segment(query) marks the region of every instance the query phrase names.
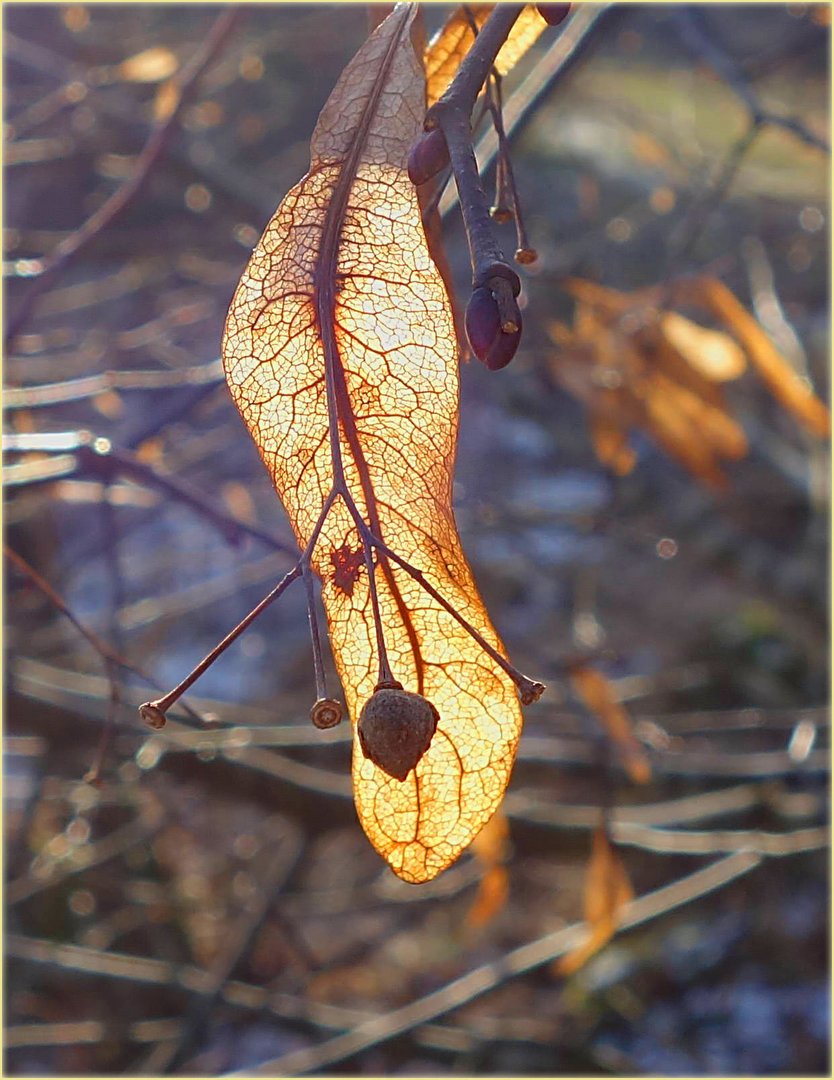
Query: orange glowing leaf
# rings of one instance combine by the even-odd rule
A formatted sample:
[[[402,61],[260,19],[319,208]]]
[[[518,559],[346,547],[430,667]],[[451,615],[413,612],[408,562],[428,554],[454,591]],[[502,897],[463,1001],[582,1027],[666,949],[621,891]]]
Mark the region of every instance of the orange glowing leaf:
[[[622,908],[633,899],[634,893],[625,868],[618,853],[611,844],[605,828],[600,826],[594,832],[591,856],[586,874],[584,902],[586,919],[590,932],[586,940],[575,949],[558,960],[554,966],[555,973],[565,976],[572,974],[610,940],[616,930]]]
[[[617,748],[630,778],[637,783],[647,783],[651,778],[651,769],[645,749],[634,735],[630,719],[625,709],[615,696],[611,683],[602,673],[590,666],[576,666],[570,673],[571,682],[574,690],[585,705],[600,721]]]
[[[723,322],[746,350],[750,361],[767,385],[774,397],[810,431],[821,438],[830,435],[831,420],[829,410],[804,381],[782,357],[758,322],[723,283],[714,278],[702,278],[689,284],[687,291]]]
[[[406,173],[407,151],[423,125],[425,83],[410,35],[417,5],[401,5],[379,26],[347,67],[322,112],[311,143],[311,169],[285,199],[265,230],[236,292],[225,328],[224,359],[231,392],[264,460],[302,549],[320,527],[311,562],[321,580],[331,644],[354,729],[353,776],[357,811],[368,837],[398,875],[409,882],[427,882],[452,862],[489,820],[504,795],[522,725],[514,683],[424,585],[426,581],[503,656],[462,551],[451,506],[452,475],[457,434],[459,379],[455,337],[448,297],[426,244],[415,190]],[[439,724],[423,756],[401,782],[364,757],[356,731],[357,717],[376,687],[379,664],[368,564],[352,558],[364,546],[358,521],[385,544],[372,563],[391,671],[407,691],[423,694],[439,712]],[[424,577],[419,581],[390,556],[392,551]],[[330,495],[338,484],[344,485],[331,506]]]
[[[494,4],[475,4],[457,8],[430,42],[424,56],[428,104],[432,105],[439,99],[451,83],[464,57],[471,47],[475,38],[470,20],[480,29],[494,8]],[[508,74],[548,26],[534,5],[527,5],[522,11],[496,58],[494,66],[501,76]]]

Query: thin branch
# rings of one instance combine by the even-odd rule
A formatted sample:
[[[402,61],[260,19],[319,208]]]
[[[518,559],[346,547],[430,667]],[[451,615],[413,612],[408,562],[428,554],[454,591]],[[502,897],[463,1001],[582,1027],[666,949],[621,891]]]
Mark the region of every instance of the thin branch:
[[[173,81],[176,93],[176,103],[168,116],[156,125],[137,159],[132,175],[77,229],[40,262],[40,274],[33,281],[16,312],[9,320],[4,337],[4,346],[6,353],[27,322],[37,301],[68,267],[87,244],[115,221],[132,203],[145,184],[153,168],[161,157],[171,136],[178,126],[183,107],[192,100],[202,75],[228,41],[229,35],[243,16],[245,10],[235,6],[224,10],[216,19],[202,45],[183,67]]]
[[[792,117],[787,117],[765,108],[741,67],[731,55],[717,43],[709,33],[703,13],[695,6],[685,5],[676,11],[675,16],[680,28],[683,42],[699,61],[706,62],[723,81],[727,83],[744,104],[750,114],[752,123],[757,126],[764,125],[780,127],[807,144],[829,156],[831,148],[827,142],[808,128],[802,121]]]
[[[575,62],[595,39],[591,33],[599,24],[601,18],[612,10],[612,4],[581,3],[562,26],[558,37],[504,104],[503,117],[505,131],[508,141],[520,133],[545,95],[552,91],[572,69]],[[482,170],[486,170],[498,153],[498,137],[491,127],[477,142],[475,151]],[[445,218],[458,203],[458,191],[452,184],[439,198],[439,214]]]
[[[107,484],[117,475],[123,475],[139,484],[170,496],[210,522],[223,536],[227,542],[236,546],[246,534],[278,551],[297,556],[296,548],[253,525],[233,517],[221,506],[208,497],[197,487],[180,478],[162,473],[122,447],[114,446],[110,439],[99,437],[89,430],[81,430],[49,434],[12,434],[4,437],[4,450],[14,453],[44,452],[57,454],[61,463],[68,453],[73,455],[74,469],[68,461],[59,474],[62,479],[78,475],[94,478]],[[41,475],[34,473],[32,480],[56,480],[55,471],[43,468],[44,462],[35,462],[41,469]],[[25,476],[16,479],[20,483],[27,482]]]
[[[3,548],[4,554],[20,572],[24,574],[58,611],[66,617],[77,631],[87,641],[102,660],[111,686],[111,700],[113,695],[112,684],[112,668],[117,667],[135,675],[151,686],[158,687],[157,681],[127,660],[105,643],[100,637],[78,620],[61,596],[24,558],[4,543]],[[182,702],[182,708],[195,720],[204,723],[204,719],[187,704]]]
[[[505,259],[496,241],[487,198],[481,183],[472,142],[471,116],[476,100],[493,66],[496,57],[522,10],[522,5],[502,4],[495,7],[462,62],[454,79],[442,97],[428,111],[425,122],[426,130],[439,127],[445,137],[459,198],[470,254],[473,290],[487,285],[495,296],[504,333],[513,333],[521,326],[521,319],[516,299],[521,286],[518,277]]]
[[[258,616],[283,594],[286,589],[302,572],[300,562],[291,568],[277,586],[273,589],[237,624],[177,686],[160,698],[142,704],[139,708],[140,713],[145,721],[154,727],[162,727],[165,722],[165,714],[172,706],[238,638]]]
[[[176,370],[111,370],[92,375],[32,386],[3,388],[3,403],[6,410],[26,409],[56,405],[83,400],[111,390],[167,390],[208,384],[212,386],[221,384],[224,380],[222,360],[217,359],[209,363],[197,364]]]

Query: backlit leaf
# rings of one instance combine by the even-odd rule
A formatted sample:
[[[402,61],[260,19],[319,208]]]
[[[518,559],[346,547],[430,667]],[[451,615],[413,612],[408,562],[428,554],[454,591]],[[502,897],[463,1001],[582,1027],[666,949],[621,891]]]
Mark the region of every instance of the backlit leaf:
[[[430,42],[424,55],[428,102],[430,106],[441,97],[453,79],[464,57],[471,47],[475,38],[470,21],[470,17],[480,29],[494,8],[493,4],[475,4],[457,8]],[[506,75],[524,55],[548,26],[533,5],[527,5],[519,16],[495,60],[495,67],[500,75]]]
[[[498,651],[504,651],[482,605],[460,545],[450,501],[460,387],[455,337],[447,295],[427,248],[415,191],[405,172],[408,149],[423,126],[425,82],[410,36],[416,5],[401,5],[375,31],[343,73],[319,119],[311,144],[311,171],[289,192],[262,236],[233,299],[226,326],[223,357],[232,394],[270,472],[301,547],[309,542],[336,479],[334,456],[341,456],[347,490],[365,521],[394,552],[414,566]],[[357,811],[370,840],[399,876],[414,883],[429,880],[452,862],[493,815],[508,781],[522,724],[513,682],[421,584],[380,552],[374,573],[392,672],[408,691],[423,693],[439,711],[439,726],[426,753],[402,782],[394,779],[363,756],[355,728],[359,712],[376,687],[378,659],[367,568],[356,523],[341,495],[326,517],[312,558],[321,581],[332,649],[354,727],[353,774]],[[344,567],[353,566],[347,589]]]

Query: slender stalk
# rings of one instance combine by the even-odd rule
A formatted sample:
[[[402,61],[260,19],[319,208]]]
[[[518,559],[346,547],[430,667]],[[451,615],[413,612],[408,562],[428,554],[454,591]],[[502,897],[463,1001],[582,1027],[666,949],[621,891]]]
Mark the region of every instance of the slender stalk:
[[[316,692],[317,699],[327,698],[326,678],[324,671],[321,643],[315,606],[315,600],[312,579],[312,574],[308,563],[302,567],[302,574],[304,582],[307,600],[308,618],[311,636]]]
[[[161,698],[142,704],[139,709],[144,720],[154,727],[164,727],[166,712],[201,676],[210,667],[267,607],[280,597],[289,585],[302,574],[301,559],[297,564],[289,571],[274,589],[270,591],[218,645],[214,647],[200,663],[175,687]]]
[[[518,688],[523,704],[530,704],[536,701],[545,690],[544,685],[526,676],[517,669],[492,646],[484,638],[430,582],[421,571],[399,556],[380,539],[368,531],[367,541],[403,569],[410,576],[457,621],[478,644],[506,673]]]

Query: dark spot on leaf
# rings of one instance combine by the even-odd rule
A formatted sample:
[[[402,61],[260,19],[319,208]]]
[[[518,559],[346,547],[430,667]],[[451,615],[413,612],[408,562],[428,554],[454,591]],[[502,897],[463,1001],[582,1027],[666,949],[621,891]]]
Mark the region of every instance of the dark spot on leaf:
[[[334,567],[332,578],[334,585],[349,597],[353,596],[353,590],[361,568],[364,564],[364,556],[363,549],[353,550],[349,545],[345,544],[330,555],[330,559]]]

